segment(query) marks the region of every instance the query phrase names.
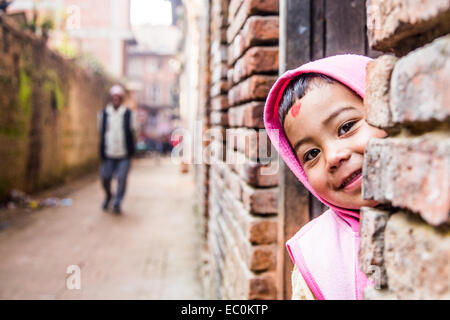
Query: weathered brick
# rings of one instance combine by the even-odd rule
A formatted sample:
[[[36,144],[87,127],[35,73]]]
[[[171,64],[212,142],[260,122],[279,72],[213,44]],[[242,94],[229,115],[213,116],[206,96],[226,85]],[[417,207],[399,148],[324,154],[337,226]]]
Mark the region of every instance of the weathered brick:
[[[272,161],[268,164],[264,164],[249,160],[242,165],[238,167],[239,173],[245,182],[253,186],[264,187],[277,186],[279,179],[279,172],[278,174],[279,167],[277,161]]]
[[[228,47],[228,63],[230,66],[250,47],[260,45],[277,45],[279,36],[279,20],[278,16],[251,16],[246,22],[243,28]]]
[[[370,277],[374,282],[377,289],[384,287],[386,287],[387,283],[386,271],[384,265],[384,230],[389,216],[389,212],[367,207],[361,207],[360,230],[360,240],[359,259],[360,269]]]
[[[367,286],[364,290],[364,300],[397,300],[395,293],[390,290],[386,288],[380,289],[378,289],[374,286]]]
[[[244,262],[239,249],[237,240],[232,236],[231,231],[226,225],[221,216],[217,216],[214,220],[210,219],[211,228],[213,235],[210,239],[210,246],[212,250],[215,268],[214,273],[217,278],[215,279],[217,287],[220,292],[219,297],[231,299],[230,298],[238,297],[245,299],[248,295],[248,285],[249,279],[248,275],[250,272],[247,265]]]
[[[421,215],[424,220],[433,225],[438,225],[449,221],[450,203],[450,139],[448,134],[427,134],[416,138],[402,138],[372,139],[366,147],[363,171],[365,173],[363,179],[363,198],[370,199],[385,203],[390,202],[394,206],[408,209]]]
[[[248,102],[252,100],[265,100],[270,89],[273,84],[277,78],[276,76],[254,75],[230,89],[228,93],[228,98],[230,106],[235,105],[241,103]]]
[[[242,58],[238,60],[234,66],[232,76],[232,83],[235,84],[248,77],[253,74],[274,72],[278,72],[278,47],[252,47],[246,52]]]
[[[209,145],[203,148],[202,152],[203,162],[207,164],[214,164],[218,162],[222,162],[226,160],[226,151],[227,153],[225,146],[222,142],[212,140],[209,144]]]
[[[387,272],[389,289],[393,291],[399,299],[450,299],[450,232],[448,228],[444,229],[436,229],[425,223],[413,215],[403,212],[399,212],[392,215],[388,221],[385,230],[385,264]]]
[[[251,271],[263,271],[274,270],[276,267],[276,245],[260,245],[256,246],[250,246],[249,267]]]
[[[390,96],[392,119],[393,123],[407,123],[432,120],[443,121],[450,118],[450,75],[450,34],[434,41],[430,44],[422,48],[416,50],[404,57],[398,60],[393,71],[391,83]]]
[[[230,0],[228,8],[228,22],[230,23],[234,18],[238,10],[239,9],[243,2],[243,0]]]
[[[227,126],[228,124],[228,115],[226,112],[216,111],[212,111],[210,114],[210,120],[212,125],[218,125]]]
[[[273,273],[266,272],[266,273],[256,276],[250,279],[249,290],[249,295],[248,299],[252,300],[253,299],[276,299],[276,291],[275,278]]]
[[[212,83],[216,83],[220,81],[221,80],[227,80],[227,73],[228,69],[225,63],[220,63],[220,64],[211,68],[211,79]]]
[[[257,214],[277,214],[278,208],[277,206],[278,202],[278,188],[264,188],[262,189],[258,188],[254,188],[250,186],[245,183],[242,183],[242,198],[244,206],[249,212]]]
[[[219,82],[215,83],[212,84],[210,91],[211,97],[215,97],[220,95],[223,94],[227,93],[228,89],[228,84],[226,80],[220,80]]]
[[[368,123],[374,126],[384,128],[392,126],[392,119],[389,102],[389,97],[391,74],[397,60],[396,56],[384,55],[374,60],[369,62],[367,66],[366,83],[366,89],[364,99],[364,104],[366,116],[365,117]]]
[[[247,238],[248,234],[247,232],[242,232],[248,228],[248,219],[250,215],[244,211],[239,201],[233,198],[229,191],[224,191],[222,200],[224,201],[223,214],[218,220],[222,230],[226,233],[227,238],[232,239],[227,241],[232,241],[238,250],[239,255],[251,271],[261,271],[274,270],[276,265],[276,244],[268,244],[252,245]]]
[[[260,128],[264,128],[263,114],[264,106],[264,102],[252,102],[239,106],[228,109],[228,122],[229,126],[234,127]]]
[[[223,26],[227,26],[228,22],[228,0],[212,0],[211,5],[212,21],[223,27]]]
[[[211,100],[211,109],[214,110],[218,111],[222,110],[226,110],[229,106],[228,100],[228,96],[226,95],[218,95],[220,96],[212,97]]]
[[[228,123],[230,127],[243,127],[244,125],[245,111],[245,105],[241,105],[243,106],[239,106],[228,109],[227,114],[228,112]],[[259,103],[258,102],[249,102],[255,104]],[[263,103],[261,102],[260,102],[261,105]]]
[[[224,190],[221,194],[221,198],[223,201],[223,205],[226,212],[223,214],[228,217],[234,223],[234,229],[240,230],[243,235],[245,240],[254,245],[267,244],[275,243],[277,238],[277,222],[276,217],[256,216],[249,213],[244,207],[243,203],[234,196],[230,190]]]
[[[238,128],[234,129],[227,129],[227,142],[228,140],[227,149],[235,149],[240,151],[245,154],[248,158],[253,159],[257,159],[258,157],[259,146],[258,145],[258,137],[259,133],[257,130],[242,128]]]
[[[255,161],[259,159],[265,161],[272,158],[273,147],[268,138],[267,133],[264,129],[254,130],[256,129],[238,128],[231,128],[226,130],[227,138],[227,149],[234,150],[238,150],[243,153],[249,159]],[[229,162],[235,161],[237,159],[231,158],[226,160]]]
[[[279,179],[279,164],[276,159],[269,162],[265,162],[255,161],[249,159],[242,153],[238,151],[228,150],[228,159],[234,159],[233,163],[229,163],[230,167],[240,176],[243,181],[250,185],[260,187],[266,187],[277,186]]]
[[[230,190],[236,199],[241,200],[242,196],[242,189],[240,181],[240,177],[228,167],[225,170],[225,183],[226,187]]]
[[[213,41],[211,45],[211,62],[210,62],[212,67],[220,64],[224,62],[227,62],[227,56],[228,54],[226,45],[221,44],[219,41]]]
[[[440,36],[450,32],[450,2],[446,0],[412,0],[407,2],[407,6],[404,1],[392,0],[370,0],[367,6],[367,24],[369,44],[374,49],[382,51],[389,51],[393,48],[397,50],[400,54],[420,46]]]
[[[250,217],[247,229],[247,236],[250,243],[255,244],[266,244],[275,243],[277,238],[277,221],[274,219],[268,219],[257,217]]]
[[[231,43],[236,35],[242,28],[247,18],[253,15],[259,15],[261,14],[266,15],[271,13],[276,14],[278,13],[279,0],[244,0],[243,4],[239,8],[235,16],[229,25],[227,33],[227,37],[228,43]]]

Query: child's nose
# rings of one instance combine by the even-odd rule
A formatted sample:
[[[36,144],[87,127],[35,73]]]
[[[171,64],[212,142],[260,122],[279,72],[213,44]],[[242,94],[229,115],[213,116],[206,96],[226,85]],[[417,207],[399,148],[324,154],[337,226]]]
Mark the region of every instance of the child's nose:
[[[340,167],[341,164],[345,161],[350,159],[351,155],[351,151],[348,149],[344,149],[340,148],[342,149],[331,149],[328,151],[327,158],[328,171],[333,171]]]

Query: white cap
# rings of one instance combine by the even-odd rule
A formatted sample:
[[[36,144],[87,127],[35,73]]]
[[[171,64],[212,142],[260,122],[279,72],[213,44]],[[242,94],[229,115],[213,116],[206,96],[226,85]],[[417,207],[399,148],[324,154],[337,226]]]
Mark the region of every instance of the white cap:
[[[117,85],[113,85],[110,89],[109,92],[111,96],[114,95],[118,95],[123,96],[125,92],[124,91],[124,90],[121,85],[115,84]]]

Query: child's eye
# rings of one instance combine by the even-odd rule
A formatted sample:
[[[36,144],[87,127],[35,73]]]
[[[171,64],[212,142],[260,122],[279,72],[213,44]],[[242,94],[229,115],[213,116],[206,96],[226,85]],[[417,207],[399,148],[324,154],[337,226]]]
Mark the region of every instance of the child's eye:
[[[348,132],[353,127],[356,122],[357,121],[349,121],[341,126],[338,130],[338,136],[340,136]]]
[[[305,154],[303,158],[304,163],[308,161],[313,160],[320,152],[320,150],[318,149],[312,149],[305,153]]]

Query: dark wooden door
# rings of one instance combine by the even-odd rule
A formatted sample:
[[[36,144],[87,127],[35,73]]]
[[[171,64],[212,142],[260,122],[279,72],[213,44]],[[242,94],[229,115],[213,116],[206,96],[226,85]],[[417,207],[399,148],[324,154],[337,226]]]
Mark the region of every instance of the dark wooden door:
[[[280,73],[301,65],[309,61],[337,54],[349,53],[362,54],[374,57],[379,53],[368,48],[366,33],[366,9],[364,0],[280,0]],[[303,186],[286,166],[282,165],[280,171],[280,218],[278,238],[280,252],[278,262],[278,284],[280,288],[279,299],[291,299],[291,273],[293,265],[285,249],[285,242],[294,235],[297,230],[309,221],[324,212],[327,208],[306,190]]]

